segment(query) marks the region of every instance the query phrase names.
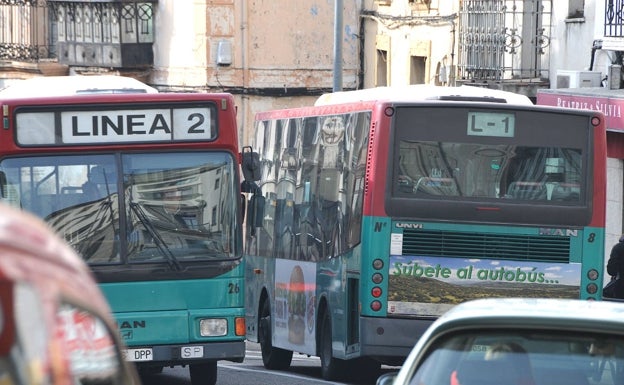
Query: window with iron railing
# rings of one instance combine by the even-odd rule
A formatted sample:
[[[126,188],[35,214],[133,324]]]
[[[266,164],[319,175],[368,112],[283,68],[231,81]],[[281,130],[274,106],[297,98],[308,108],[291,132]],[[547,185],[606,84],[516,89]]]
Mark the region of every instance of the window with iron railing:
[[[129,68],[146,67],[153,64],[152,45],[154,41],[154,12],[156,0],[141,0],[133,1],[119,0],[77,1],[55,0],[0,0],[0,60],[23,62],[36,62],[45,59],[58,59],[59,63],[71,65],[117,68],[122,67]]]
[[[131,1],[116,0],[100,1],[83,1],[47,0],[53,13],[57,31],[58,61],[63,64],[83,66],[97,66],[117,68],[122,67],[128,68],[145,67],[153,64],[153,56],[152,45],[154,41],[154,5],[157,0]]]
[[[606,0],[605,7],[604,37],[624,37],[624,20],[623,16],[624,8],[624,0]]]
[[[538,80],[548,78],[548,62],[551,24],[552,0],[465,0],[460,3],[458,81],[471,81],[480,82],[514,80]]]
[[[36,62],[38,59],[55,58],[54,39],[48,27],[50,18],[46,0],[0,0],[0,60],[31,62]]]

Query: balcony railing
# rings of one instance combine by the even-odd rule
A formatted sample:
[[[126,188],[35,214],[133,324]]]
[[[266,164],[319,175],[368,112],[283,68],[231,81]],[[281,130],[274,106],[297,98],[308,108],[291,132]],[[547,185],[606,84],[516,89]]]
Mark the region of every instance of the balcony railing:
[[[56,54],[54,40],[49,30],[49,12],[46,0],[0,0],[0,60],[35,62],[41,59],[54,58]]]
[[[624,0],[606,0],[605,9],[604,36],[607,37],[624,37],[624,15],[622,14],[624,10]]]
[[[153,54],[152,45],[154,41],[154,12],[156,0],[118,0],[94,1],[86,0],[82,1],[48,0],[54,19],[58,50],[58,59],[60,63],[79,66],[96,66],[118,68],[122,67],[127,68],[149,67],[153,62]]]
[[[458,77],[458,82],[481,82],[513,80],[538,80],[548,78],[548,66],[550,39],[552,0],[463,0],[460,7]]]
[[[83,66],[96,66],[110,68],[148,68],[153,62],[152,45],[154,41],[154,11],[157,0],[0,0],[0,60],[19,62],[38,62],[44,59],[57,59],[60,64]]]

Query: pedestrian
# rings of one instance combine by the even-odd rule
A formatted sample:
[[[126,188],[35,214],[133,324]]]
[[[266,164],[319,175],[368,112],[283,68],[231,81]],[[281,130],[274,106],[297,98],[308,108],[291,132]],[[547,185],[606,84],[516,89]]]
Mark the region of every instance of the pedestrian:
[[[624,235],[623,233],[618,242],[612,248],[607,265],[607,272],[611,277],[611,282],[608,283],[603,290],[603,297],[612,298],[624,299]]]

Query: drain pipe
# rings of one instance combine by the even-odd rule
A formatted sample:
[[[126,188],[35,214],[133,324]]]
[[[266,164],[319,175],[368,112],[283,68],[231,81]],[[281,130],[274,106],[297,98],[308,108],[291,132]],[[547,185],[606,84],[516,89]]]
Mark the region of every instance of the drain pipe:
[[[342,41],[343,35],[342,31],[343,25],[343,0],[335,0],[334,21],[334,54],[333,77],[333,92],[342,91],[343,87],[342,74],[343,67],[342,62],[343,58],[342,51]]]
[[[595,55],[596,51],[602,49],[602,45],[603,41],[598,39],[593,41],[591,52],[591,59],[589,69],[590,72],[591,70],[592,72],[594,63]]]

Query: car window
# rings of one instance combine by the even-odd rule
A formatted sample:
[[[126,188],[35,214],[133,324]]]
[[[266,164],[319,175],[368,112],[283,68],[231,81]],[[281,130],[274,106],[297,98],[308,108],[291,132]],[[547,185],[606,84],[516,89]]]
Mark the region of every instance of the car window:
[[[45,362],[48,358],[48,353],[46,349],[49,334],[46,328],[41,326],[45,324],[44,303],[41,298],[40,294],[33,285],[23,282],[14,283],[0,278],[0,384],[17,384],[34,382],[33,373],[37,372],[28,368],[38,369],[41,362]]]
[[[624,383],[624,340],[601,334],[571,334],[547,332],[526,334],[514,333],[462,334],[451,337],[437,343],[429,355],[415,372],[409,384],[415,385],[620,385]]]
[[[115,340],[105,322],[96,315],[84,309],[65,303],[57,310],[57,334],[60,338],[60,348],[63,353],[61,357],[57,358],[66,360],[75,384],[87,385],[91,384],[104,385],[112,385],[126,383],[127,379],[124,378],[122,359]]]
[[[46,383],[57,384],[56,380],[70,376],[74,385],[112,385],[133,383],[133,379],[124,364],[114,332],[98,314],[64,301],[50,313],[46,311],[53,303],[49,301],[43,301],[39,291],[32,285],[22,282],[0,282],[0,384],[5,385],[17,384]],[[42,327],[47,324],[50,328]],[[54,314],[54,318],[49,317]]]

